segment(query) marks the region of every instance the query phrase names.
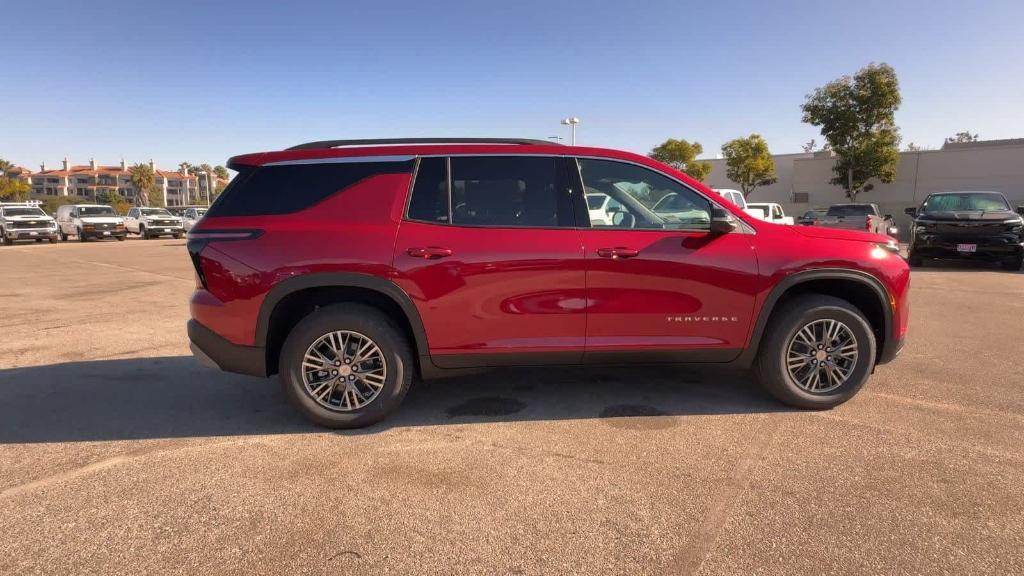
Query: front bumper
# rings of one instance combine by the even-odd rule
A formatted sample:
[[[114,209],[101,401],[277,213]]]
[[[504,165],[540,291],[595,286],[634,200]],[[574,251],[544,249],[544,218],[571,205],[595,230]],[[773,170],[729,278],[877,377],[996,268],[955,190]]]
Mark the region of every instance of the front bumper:
[[[940,236],[931,236],[923,238],[915,238],[909,247],[909,252],[912,257],[947,259],[962,259],[996,261],[1021,257],[1024,253],[1024,245],[1019,238],[995,237],[980,237],[976,238],[966,237],[951,238]],[[959,244],[973,244],[977,247],[975,252],[962,252],[957,249]]]
[[[122,229],[123,230],[83,230],[81,233],[83,239],[95,238],[99,239],[108,238],[122,238],[126,237],[126,231]]]
[[[876,364],[879,365],[890,362],[896,358],[902,351],[905,345],[906,340],[904,336],[900,338],[891,338],[887,339],[877,359]]]
[[[199,362],[208,366],[213,366],[225,371],[246,375],[267,377],[266,354],[265,348],[256,346],[247,346],[235,344],[225,339],[205,326],[193,319],[187,322],[187,330],[193,353]]]
[[[58,234],[56,229],[46,228],[38,229],[14,229],[4,230],[4,237],[15,240],[56,239]]]
[[[146,234],[150,236],[173,235],[184,235],[186,231],[184,229],[182,225],[174,226],[160,226],[148,224],[145,224],[145,228]]]

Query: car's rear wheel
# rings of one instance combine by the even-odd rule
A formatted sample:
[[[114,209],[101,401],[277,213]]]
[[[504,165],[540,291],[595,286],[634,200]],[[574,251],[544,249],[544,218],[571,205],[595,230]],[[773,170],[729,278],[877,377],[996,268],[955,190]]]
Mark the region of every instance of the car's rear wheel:
[[[402,332],[388,317],[373,308],[359,304],[338,304],[321,308],[299,322],[285,340],[279,359],[280,375],[285,393],[291,402],[310,420],[320,425],[333,428],[357,428],[372,424],[384,418],[398,407],[410,386],[414,370],[413,355],[409,344]]]
[[[845,300],[825,295],[807,295],[788,302],[773,317],[759,351],[756,369],[761,384],[774,396],[785,404],[802,408],[821,409],[834,407],[852,398],[868,379],[874,366],[876,355],[876,340],[870,325],[859,309]]]
[[[1024,257],[1018,257],[1012,259],[1004,260],[1000,263],[1002,268],[1009,271],[1016,271],[1021,269],[1024,264]]]

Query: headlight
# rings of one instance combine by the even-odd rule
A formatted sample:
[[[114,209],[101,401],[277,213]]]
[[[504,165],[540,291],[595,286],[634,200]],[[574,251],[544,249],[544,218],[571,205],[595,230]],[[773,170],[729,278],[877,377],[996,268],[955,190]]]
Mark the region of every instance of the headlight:
[[[918,225],[914,227],[914,232],[915,234],[924,233],[927,231],[927,227],[925,226]]]

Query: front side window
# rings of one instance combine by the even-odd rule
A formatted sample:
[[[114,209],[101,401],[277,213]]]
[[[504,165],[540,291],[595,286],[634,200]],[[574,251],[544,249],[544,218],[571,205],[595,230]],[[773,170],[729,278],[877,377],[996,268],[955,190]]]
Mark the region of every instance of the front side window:
[[[708,229],[710,225],[711,204],[708,200],[681,184],[657,172],[637,165],[608,160],[588,159],[579,159],[578,164],[587,196],[605,195],[610,198],[603,210],[589,209],[591,227],[608,227],[650,229]]]

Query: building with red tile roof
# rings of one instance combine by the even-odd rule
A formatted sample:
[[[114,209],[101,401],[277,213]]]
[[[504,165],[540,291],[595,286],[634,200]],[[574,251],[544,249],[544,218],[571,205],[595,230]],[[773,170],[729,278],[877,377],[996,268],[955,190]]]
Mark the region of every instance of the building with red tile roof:
[[[32,187],[32,194],[36,196],[70,196],[94,201],[100,192],[115,192],[133,203],[137,193],[131,181],[131,170],[123,158],[119,165],[99,165],[93,158],[88,165],[73,165],[65,158],[60,169],[50,169],[44,162],[38,172],[29,172],[25,177]],[[207,197],[208,180],[180,171],[156,169],[152,160],[148,163],[154,173],[156,193],[160,195],[166,207],[199,203]],[[215,187],[225,181],[214,177],[210,183]]]

